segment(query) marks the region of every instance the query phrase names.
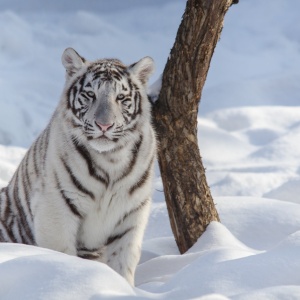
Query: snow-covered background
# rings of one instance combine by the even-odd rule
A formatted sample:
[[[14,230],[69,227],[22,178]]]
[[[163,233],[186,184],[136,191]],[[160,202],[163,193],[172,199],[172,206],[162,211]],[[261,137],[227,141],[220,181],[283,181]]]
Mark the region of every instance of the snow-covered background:
[[[121,277],[104,265],[43,249],[22,245],[0,244],[0,299],[170,299],[174,300],[189,299],[300,299],[300,64],[300,0],[240,0],[239,4],[231,7],[226,17],[224,29],[213,58],[199,109],[199,143],[209,182],[222,223],[211,223],[205,233],[188,253],[180,256],[170,229],[159,173],[155,179],[154,201],[149,223],[144,239],[142,257],[136,273],[136,288],[132,288]],[[51,1],[27,0],[0,0],[0,186],[4,186],[9,180],[26,150],[48,121],[58,101],[64,82],[64,70],[60,61],[61,54],[66,47],[73,47],[86,58],[116,57],[130,64],[146,55],[153,56],[157,69],[150,82],[155,81],[162,72],[186,4],[184,0],[115,0],[105,1],[57,0]]]

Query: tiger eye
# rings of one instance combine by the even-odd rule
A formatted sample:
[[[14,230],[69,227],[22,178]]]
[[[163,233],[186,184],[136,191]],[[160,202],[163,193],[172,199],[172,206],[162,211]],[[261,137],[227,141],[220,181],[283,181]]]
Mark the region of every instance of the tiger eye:
[[[92,91],[88,91],[90,92],[87,92],[87,95],[90,97],[94,97],[95,95],[96,94]]]
[[[125,96],[124,94],[120,94],[118,95],[117,96],[117,100],[122,100],[126,97]]]

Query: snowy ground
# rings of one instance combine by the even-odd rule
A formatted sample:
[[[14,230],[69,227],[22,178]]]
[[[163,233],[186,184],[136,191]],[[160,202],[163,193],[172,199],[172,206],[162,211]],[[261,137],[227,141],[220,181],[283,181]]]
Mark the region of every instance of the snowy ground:
[[[205,233],[188,253],[179,255],[170,227],[158,172],[155,181],[154,203],[143,245],[142,257],[136,273],[136,288],[131,288],[121,277],[104,265],[44,249],[22,245],[0,244],[0,299],[170,299],[174,300],[189,299],[215,300],[232,299],[300,299],[300,48],[300,25],[299,20],[300,2],[295,0],[241,0],[239,4],[231,8],[227,16],[222,36],[215,52],[201,102],[199,113],[199,144],[207,173],[207,177],[222,223],[211,223]],[[63,85],[64,71],[59,59],[65,48],[71,46],[88,59],[103,57],[118,57],[128,64],[148,54],[155,59],[157,67],[152,83],[161,73],[173,42],[186,1],[132,0],[91,1],[89,5],[80,0],[41,2],[37,0],[1,0],[0,8],[0,187],[8,182],[27,148],[48,121],[57,103]]]

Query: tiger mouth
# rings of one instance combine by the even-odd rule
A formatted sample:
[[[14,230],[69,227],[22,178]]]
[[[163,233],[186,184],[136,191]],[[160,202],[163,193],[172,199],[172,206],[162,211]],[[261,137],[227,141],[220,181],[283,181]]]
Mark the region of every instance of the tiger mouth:
[[[109,142],[113,142],[115,143],[119,141],[119,138],[113,138],[111,139],[104,135],[101,136],[96,139],[99,140]]]
[[[86,137],[88,138],[86,139],[91,140],[99,140],[106,141],[110,141],[112,140],[108,137],[104,135],[98,136],[90,135]]]
[[[119,139],[119,137],[116,137],[110,138],[105,135],[101,135],[103,136],[98,137],[98,140],[107,141],[117,142]]]
[[[101,135],[103,136],[98,137],[98,139],[109,140],[111,140],[105,135]]]

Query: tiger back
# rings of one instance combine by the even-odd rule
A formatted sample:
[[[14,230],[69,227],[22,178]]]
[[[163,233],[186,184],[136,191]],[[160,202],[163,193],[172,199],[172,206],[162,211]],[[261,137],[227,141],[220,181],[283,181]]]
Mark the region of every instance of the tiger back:
[[[73,48],[67,48],[62,55],[62,62],[66,70],[66,83],[59,103],[47,127],[29,149],[8,185],[0,191],[0,241],[35,245],[90,259],[98,260],[107,264],[124,277],[133,285],[135,268],[139,260],[143,235],[148,218],[152,187],[153,167],[156,151],[156,140],[151,121],[151,107],[146,94],[147,81],[154,68],[151,57],[146,57],[134,64],[126,66],[116,59],[106,59],[90,62],[81,57]]]

